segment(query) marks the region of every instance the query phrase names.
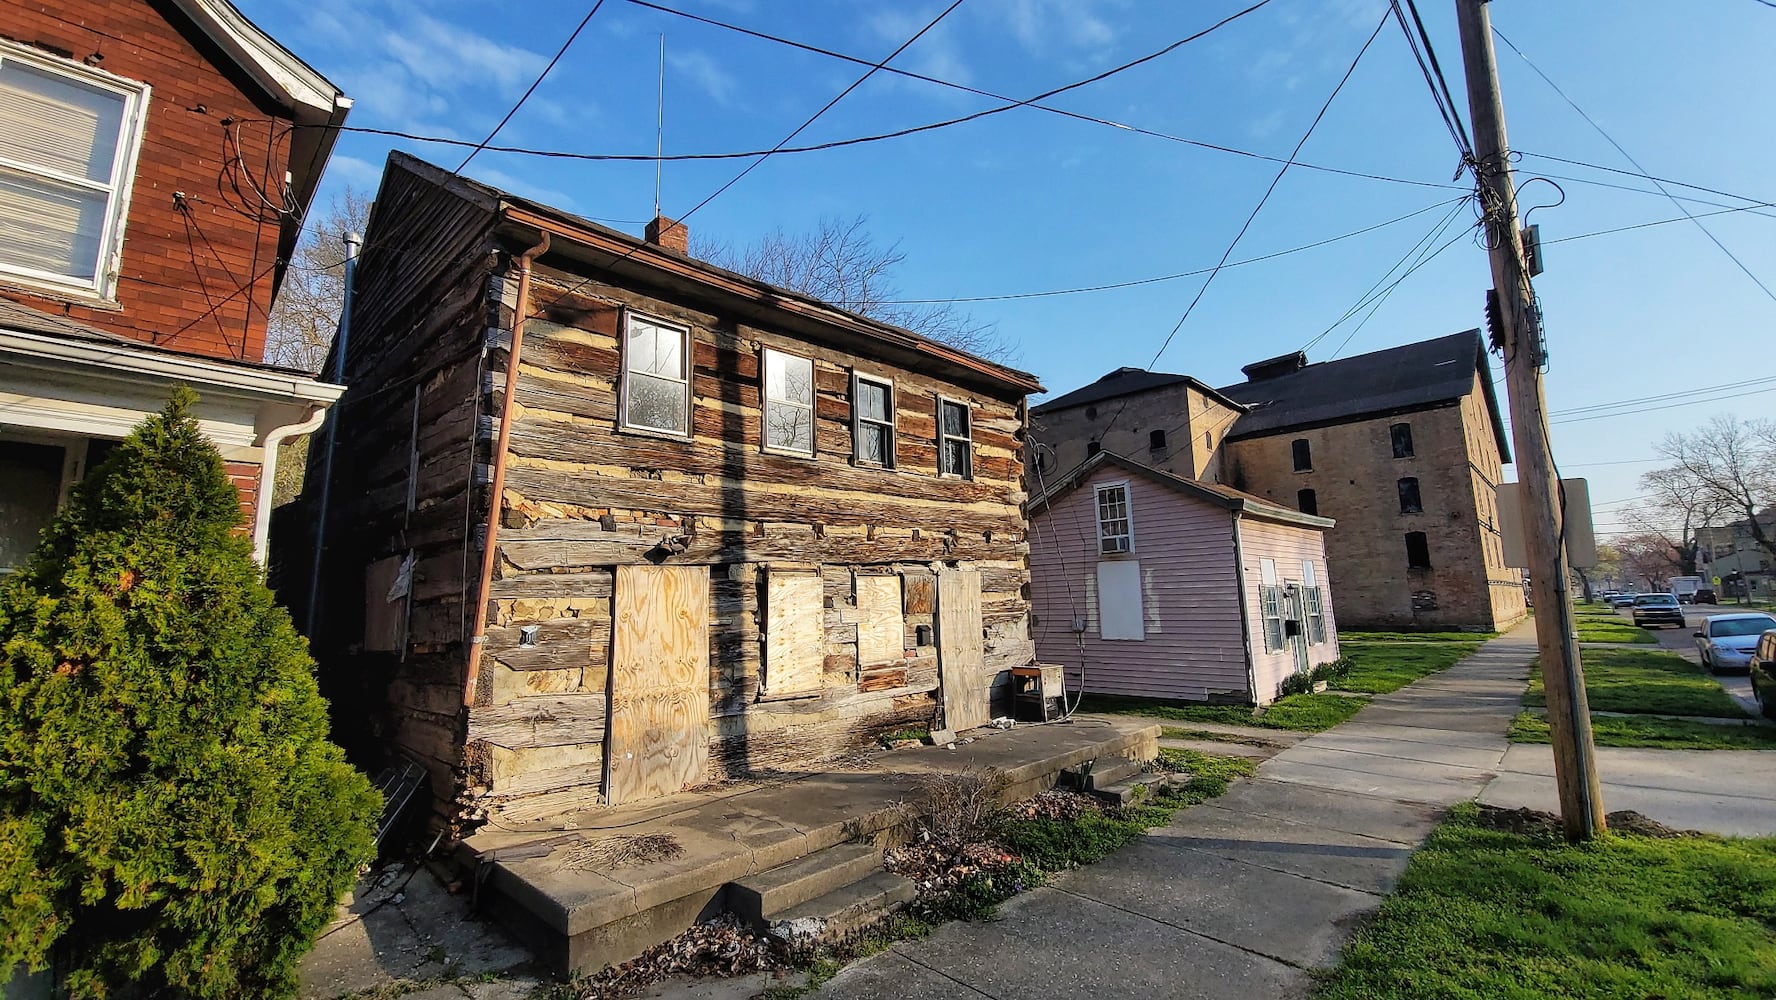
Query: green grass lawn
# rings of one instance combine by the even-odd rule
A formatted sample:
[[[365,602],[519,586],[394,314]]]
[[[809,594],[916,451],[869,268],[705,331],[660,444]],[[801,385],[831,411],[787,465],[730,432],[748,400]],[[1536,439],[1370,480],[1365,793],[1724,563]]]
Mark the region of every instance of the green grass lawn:
[[[1776,726],[1718,726],[1689,720],[1642,717],[1592,716],[1593,739],[1596,746],[1696,750],[1776,750]],[[1545,718],[1524,711],[1514,720],[1509,733],[1512,742],[1545,744],[1551,742],[1549,725]]]
[[[1352,664],[1349,674],[1334,685],[1343,690],[1367,693],[1385,693],[1394,691],[1423,677],[1444,670],[1480,647],[1479,640],[1414,643],[1398,643],[1390,640],[1364,641],[1350,638],[1354,633],[1341,634],[1340,651]]]
[[[1477,642],[1496,637],[1496,632],[1408,632],[1339,630],[1339,638],[1341,647],[1348,642],[1367,642],[1384,641],[1388,642],[1437,643],[1453,641],[1462,642]]]
[[[1763,1000],[1776,995],[1776,839],[1732,840],[1698,837],[1664,839],[1616,834],[1584,846],[1568,846],[1554,832],[1514,833],[1488,828],[1477,805],[1459,804],[1417,853],[1377,915],[1345,949],[1342,964],[1322,981],[1319,1000],[1367,1000],[1389,996],[1419,1000],[1541,1000],[1545,998],[1737,998]]]
[[[1576,616],[1574,622],[1580,642],[1597,642],[1657,644],[1657,636],[1611,613],[1607,618],[1602,616]]]
[[[1087,694],[1081,699],[1081,711],[1135,715],[1182,722],[1211,722],[1317,733],[1349,719],[1366,704],[1366,699],[1323,694],[1297,694],[1278,699],[1265,709],[1257,710],[1247,706],[1194,704],[1133,697]]]
[[[1589,709],[1597,711],[1742,718],[1747,715],[1720,686],[1700,673],[1700,669],[1676,654],[1649,650],[1591,649],[1581,651]],[[1545,706],[1539,665],[1532,669],[1530,684],[1524,698],[1525,706]]]

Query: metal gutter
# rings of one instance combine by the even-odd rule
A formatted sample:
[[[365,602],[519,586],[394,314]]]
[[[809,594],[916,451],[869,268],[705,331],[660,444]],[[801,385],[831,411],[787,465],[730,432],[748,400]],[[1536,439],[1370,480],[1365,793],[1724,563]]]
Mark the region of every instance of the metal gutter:
[[[267,370],[170,355],[164,352],[117,345],[75,341],[12,330],[0,330],[0,355],[16,355],[3,359],[9,363],[52,369],[74,365],[106,369],[125,379],[138,382],[144,374],[170,381],[229,390],[236,395],[252,395],[283,400],[296,399],[327,404],[337,401],[346,389],[343,385]]]

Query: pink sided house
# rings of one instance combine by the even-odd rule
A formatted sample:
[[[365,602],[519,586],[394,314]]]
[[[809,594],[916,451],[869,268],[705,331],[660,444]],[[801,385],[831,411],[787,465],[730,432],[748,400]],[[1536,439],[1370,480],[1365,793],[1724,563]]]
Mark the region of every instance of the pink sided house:
[[[1302,513],[1222,485],[1190,481],[1101,450],[1030,502],[1033,607],[1038,658],[1065,666],[1069,690],[1180,700],[1268,704],[1285,678],[1340,656],[1323,537],[1334,521]]]

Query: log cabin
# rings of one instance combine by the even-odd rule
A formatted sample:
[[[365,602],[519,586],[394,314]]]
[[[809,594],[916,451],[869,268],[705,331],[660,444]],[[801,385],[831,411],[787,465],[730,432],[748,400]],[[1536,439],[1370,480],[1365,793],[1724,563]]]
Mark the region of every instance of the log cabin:
[[[395,153],[388,160],[357,271],[344,364],[348,389],[335,411],[338,438],[313,647],[341,720],[340,737],[367,764],[402,756],[427,768],[438,822],[466,826],[484,818],[518,821],[659,797],[714,780],[796,769],[852,751],[888,731],[931,724],[961,730],[986,724],[1013,668],[1032,661],[1022,457],[1027,393],[1043,391],[1035,377],[796,293],[690,258],[683,225],[658,217],[641,240]]]

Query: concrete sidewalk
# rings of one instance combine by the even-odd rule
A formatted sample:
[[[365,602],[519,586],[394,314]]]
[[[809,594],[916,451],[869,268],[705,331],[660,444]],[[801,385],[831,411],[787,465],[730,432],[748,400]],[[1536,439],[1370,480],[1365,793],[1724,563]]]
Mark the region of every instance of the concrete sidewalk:
[[[1507,748],[1505,732],[1518,709],[1527,667],[1535,655],[1533,627],[1527,623],[1447,670],[1392,694],[1380,696],[1349,722],[1283,750],[1218,800],[1180,812],[1174,822],[1105,860],[1005,904],[994,923],[945,925],[923,941],[906,942],[840,973],[818,996],[873,998],[1043,998],[1138,996],[1198,998],[1308,997],[1312,970],[1332,967],[1351,928],[1376,907],[1447,806],[1477,796],[1498,773]]]

